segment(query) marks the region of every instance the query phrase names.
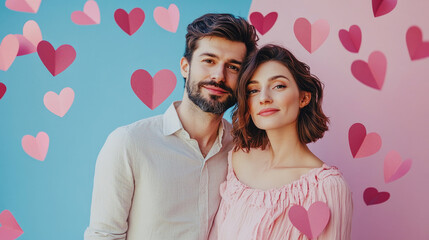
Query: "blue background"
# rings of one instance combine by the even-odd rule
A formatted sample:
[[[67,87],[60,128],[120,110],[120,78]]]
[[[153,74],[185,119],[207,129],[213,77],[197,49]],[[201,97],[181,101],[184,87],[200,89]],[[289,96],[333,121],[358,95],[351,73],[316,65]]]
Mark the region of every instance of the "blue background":
[[[64,44],[71,44],[77,52],[76,60],[65,71],[54,77],[47,70],[36,53],[17,57],[11,67],[6,71],[0,71],[0,81],[6,85],[7,90],[0,102],[0,212],[7,209],[12,213],[25,233],[18,239],[46,240],[53,239],[72,240],[83,239],[83,233],[89,222],[90,209],[95,162],[99,151],[109,133],[118,127],[151,116],[163,113],[173,101],[181,99],[183,94],[183,79],[180,74],[179,62],[184,52],[186,27],[192,20],[208,12],[228,12],[247,18],[251,1],[230,1],[226,0],[206,1],[189,0],[185,1],[98,1],[102,23],[98,25],[82,26],[72,23],[70,16],[73,11],[82,10],[86,1],[43,0],[36,14],[11,11],[6,8],[3,0],[0,9],[0,40],[9,34],[22,34],[23,24],[29,20],[34,20],[39,24],[43,38],[51,43],[55,49]],[[158,107],[152,111],[140,101],[131,89],[130,78],[133,72],[138,69],[146,69],[152,76],[161,69],[168,69],[174,72],[177,78],[177,84],[173,93]],[[43,103],[43,97],[49,90],[58,94],[64,87],[71,87],[75,93],[75,99],[70,109],[64,117],[58,117],[46,109]],[[145,21],[139,30],[130,37],[118,27],[114,20],[114,10],[121,8],[129,12],[136,7],[142,8],[145,13]],[[20,141],[24,135],[36,136],[39,131],[45,131],[50,137],[50,146],[44,162],[32,158],[23,151]],[[159,6],[167,8],[172,3],[176,4],[180,12],[180,22],[176,33],[168,32],[157,25],[153,17],[153,10]]]

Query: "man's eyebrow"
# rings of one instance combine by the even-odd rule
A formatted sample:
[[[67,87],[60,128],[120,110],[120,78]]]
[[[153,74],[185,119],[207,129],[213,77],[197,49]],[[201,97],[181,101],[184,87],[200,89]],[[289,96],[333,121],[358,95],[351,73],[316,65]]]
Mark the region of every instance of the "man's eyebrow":
[[[203,52],[205,53],[202,53],[198,56],[206,56],[219,59],[219,57],[215,54],[207,52]],[[228,59],[228,62],[234,64],[241,65],[242,63],[243,62],[233,59]]]

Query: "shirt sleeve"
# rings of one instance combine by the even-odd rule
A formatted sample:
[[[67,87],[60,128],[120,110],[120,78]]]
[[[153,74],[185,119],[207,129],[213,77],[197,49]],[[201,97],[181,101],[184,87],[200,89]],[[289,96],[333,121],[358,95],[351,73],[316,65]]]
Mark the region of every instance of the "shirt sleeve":
[[[133,148],[127,129],[122,127],[117,129],[110,134],[100,152],[97,159],[95,171],[91,210],[90,223],[84,234],[84,240],[121,240],[126,238],[128,227],[128,218],[134,191],[134,181],[132,167]]]

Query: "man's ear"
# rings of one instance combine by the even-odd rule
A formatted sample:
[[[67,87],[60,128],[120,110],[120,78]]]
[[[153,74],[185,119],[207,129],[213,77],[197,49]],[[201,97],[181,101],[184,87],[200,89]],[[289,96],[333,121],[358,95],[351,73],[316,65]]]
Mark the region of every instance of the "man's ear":
[[[188,61],[185,57],[182,57],[180,63],[180,67],[182,76],[186,79],[188,78],[189,71],[189,67],[190,65]]]
[[[310,92],[302,91],[300,94],[300,103],[299,107],[302,108],[306,106],[310,103],[311,97],[312,97]]]

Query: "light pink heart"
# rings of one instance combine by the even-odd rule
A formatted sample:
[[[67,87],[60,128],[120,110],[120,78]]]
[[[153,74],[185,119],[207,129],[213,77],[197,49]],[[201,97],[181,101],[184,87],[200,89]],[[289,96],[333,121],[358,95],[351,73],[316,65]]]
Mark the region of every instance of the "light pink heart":
[[[177,30],[179,24],[180,16],[179,10],[177,6],[174,4],[170,4],[168,11],[166,8],[162,7],[156,7],[154,11],[154,18],[157,24],[164,29],[171,32],[175,33]]]
[[[349,31],[342,29],[339,32],[339,37],[342,44],[347,50],[354,53],[358,53],[360,48],[362,37],[361,29],[357,25],[354,25],[350,26]]]
[[[41,31],[38,24],[33,20],[28,20],[24,25],[23,30],[23,34],[15,34],[15,35],[19,41],[19,50],[17,56],[20,56],[30,54],[36,52],[38,43],[43,40]]]
[[[129,14],[124,10],[122,9],[117,9],[114,14],[114,17],[117,24],[124,32],[131,36],[132,35],[140,28],[143,23],[145,19],[145,14],[143,10],[139,8],[135,8],[131,10]]]
[[[67,44],[61,45],[56,51],[54,48],[48,41],[43,40],[38,44],[37,49],[38,54],[41,60],[50,73],[54,76],[58,75],[60,73],[66,69],[72,64],[76,57],[76,52],[74,48],[70,45],[65,45]]]
[[[83,11],[74,11],[71,15],[71,19],[75,24],[82,25],[89,25],[100,24],[100,13],[98,5],[96,1],[90,0],[85,3]]]
[[[386,156],[384,162],[384,178],[386,183],[392,182],[404,176],[410,169],[412,164],[412,160],[408,159],[403,161],[399,153],[395,151],[390,151]]]
[[[320,19],[315,22],[316,23],[311,24],[307,19],[303,18],[298,18],[294,24],[294,32],[297,39],[304,48],[310,53],[314,52],[324,43],[327,38],[329,34],[330,28],[329,24],[326,20]]]
[[[397,0],[372,0],[372,4],[374,17],[378,17],[386,14],[390,12],[395,8],[397,4]]]
[[[420,28],[416,26],[412,26],[407,30],[406,37],[406,41],[408,50],[411,60],[416,60],[424,58],[429,57],[429,41],[423,41],[423,36],[422,32]]]
[[[158,106],[171,94],[175,87],[177,82],[175,74],[171,70],[165,69],[158,71],[153,78],[146,70],[140,69],[134,72],[131,77],[131,86],[134,92],[141,101],[152,110]]]
[[[63,117],[68,111],[73,103],[75,94],[72,88],[67,87],[62,90],[59,95],[54,92],[50,91],[45,94],[44,97],[44,104],[47,109],[56,115],[60,117]]]
[[[249,19],[251,23],[255,28],[259,32],[263,35],[269,31],[272,28],[276,21],[278,16],[278,12],[271,12],[264,16],[259,12],[253,12],[252,14],[251,12]]]
[[[355,78],[362,83],[374,89],[381,90],[384,84],[387,67],[387,60],[383,53],[379,51],[375,51],[370,54],[367,62],[361,60],[357,60],[352,63],[351,68],[352,73]]]
[[[6,4],[5,2],[6,7],[12,10],[16,11],[33,13],[37,13],[38,10],[41,2],[41,0],[6,0]]]
[[[23,231],[17,222],[15,218],[12,213],[9,210],[5,210],[0,213],[0,239],[5,240],[12,240],[16,239],[23,234]]]
[[[367,134],[366,129],[364,125],[360,123],[355,123],[350,127],[348,136],[349,140],[349,144],[350,148],[353,158],[361,158],[369,156],[374,154],[380,150],[382,144],[381,137],[375,132]]]
[[[25,135],[22,139],[22,146],[25,152],[30,156],[38,160],[43,161],[44,161],[45,158],[47,154],[49,146],[49,136],[44,132],[39,132],[36,137],[34,137],[30,135]]]
[[[291,222],[301,233],[305,234],[308,238],[313,239],[318,237],[323,231],[327,225],[329,221],[330,217],[330,210],[326,203],[319,201],[312,204],[307,211],[304,207],[297,205],[291,207],[288,213],[289,218]]]
[[[10,34],[6,36],[5,36],[2,41],[0,45],[0,70],[7,71],[12,64],[16,57],[19,49],[19,40],[14,35]]]

